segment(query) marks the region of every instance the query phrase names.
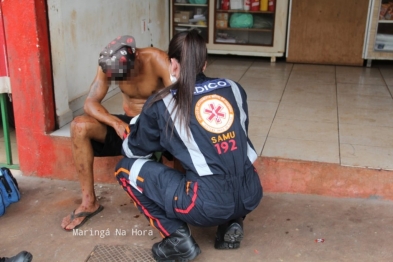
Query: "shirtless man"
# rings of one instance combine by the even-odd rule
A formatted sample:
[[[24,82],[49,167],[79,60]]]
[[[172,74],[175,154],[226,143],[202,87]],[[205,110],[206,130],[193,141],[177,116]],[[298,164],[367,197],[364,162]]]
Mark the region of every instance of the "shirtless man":
[[[146,99],[160,89],[171,84],[171,78],[169,72],[169,60],[166,53],[156,48],[136,48],[134,38],[130,36],[124,36],[114,39],[100,54],[99,63],[96,76],[90,87],[84,106],[85,115],[76,117],[71,124],[71,135],[73,156],[82,192],[82,203],[70,214],[63,218],[61,227],[68,231],[80,227],[91,217],[100,212],[104,208],[97,201],[94,189],[93,166],[93,160],[95,156],[114,156],[121,155],[121,148],[122,140],[127,131],[130,120],[140,113]],[[113,79],[118,84],[123,96],[123,108],[126,115],[112,115],[100,104],[107,93],[110,83]]]

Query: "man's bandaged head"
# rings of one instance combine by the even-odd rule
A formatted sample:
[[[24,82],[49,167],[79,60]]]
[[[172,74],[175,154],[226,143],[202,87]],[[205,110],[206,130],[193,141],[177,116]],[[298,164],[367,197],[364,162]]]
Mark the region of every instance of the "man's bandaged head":
[[[125,35],[118,37],[109,43],[100,54],[99,60],[99,65],[107,76],[112,79],[118,80],[122,80],[126,78],[132,68],[134,68],[135,56],[135,47],[136,49],[135,39],[131,36]]]

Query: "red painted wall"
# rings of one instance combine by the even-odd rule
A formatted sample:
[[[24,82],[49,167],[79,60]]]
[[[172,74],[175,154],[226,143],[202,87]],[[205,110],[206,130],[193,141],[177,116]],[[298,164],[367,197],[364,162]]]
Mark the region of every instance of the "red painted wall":
[[[16,127],[16,136],[18,147],[20,169],[26,175],[50,176],[66,167],[64,171],[69,171],[69,167],[72,166],[69,139],[53,138],[46,135],[55,129],[55,118],[54,99],[50,55],[46,0],[26,0],[22,1],[8,0],[2,0],[1,5],[3,13],[4,26],[8,50],[8,60]]]
[[[0,77],[5,76],[9,76],[8,71],[7,53],[6,46],[6,42],[4,30],[3,17],[1,6],[0,4]]]

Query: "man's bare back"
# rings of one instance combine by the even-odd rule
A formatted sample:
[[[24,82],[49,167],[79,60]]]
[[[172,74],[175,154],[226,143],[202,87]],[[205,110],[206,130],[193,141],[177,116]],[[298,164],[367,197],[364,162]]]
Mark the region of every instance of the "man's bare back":
[[[97,73],[90,87],[89,93],[84,105],[85,115],[76,117],[71,124],[71,136],[73,153],[75,165],[77,171],[82,193],[82,204],[70,214],[63,219],[61,226],[68,231],[77,228],[85,223],[89,218],[104,209],[97,201],[94,190],[93,163],[94,156],[96,156],[96,148],[92,143],[117,145],[127,129],[129,123],[120,118],[109,113],[105,107],[101,104],[108,91],[112,80],[100,64],[97,69]],[[169,72],[169,60],[166,53],[156,48],[147,47],[149,48],[135,48],[134,52],[135,58],[133,68],[128,71],[127,77],[116,81],[122,93],[123,99],[123,109],[127,117],[134,117],[140,113],[144,104],[148,97],[158,91],[165,86],[169,86],[171,83]],[[108,140],[107,136],[111,129],[112,139]],[[105,152],[105,146],[101,149]],[[100,153],[99,156],[107,156]],[[118,154],[109,154],[109,156]]]

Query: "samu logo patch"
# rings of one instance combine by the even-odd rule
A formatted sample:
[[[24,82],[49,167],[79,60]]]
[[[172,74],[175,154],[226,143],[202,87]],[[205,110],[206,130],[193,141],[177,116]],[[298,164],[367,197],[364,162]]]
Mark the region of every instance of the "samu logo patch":
[[[206,130],[210,132],[219,134],[224,132],[228,130],[232,126],[234,119],[234,111],[231,105],[225,98],[218,95],[207,95],[200,98],[196,104],[195,109],[195,115],[200,125]]]

